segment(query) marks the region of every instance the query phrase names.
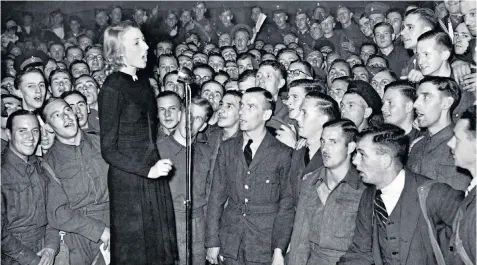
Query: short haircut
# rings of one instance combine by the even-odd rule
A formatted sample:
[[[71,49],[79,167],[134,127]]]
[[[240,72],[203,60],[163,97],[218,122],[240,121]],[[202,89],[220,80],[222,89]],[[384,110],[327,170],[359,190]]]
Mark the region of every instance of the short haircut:
[[[476,130],[476,106],[474,105],[472,105],[464,112],[460,118],[462,120],[467,120],[468,122],[468,126],[466,129],[471,133],[469,133],[475,140],[476,134],[475,136]]]
[[[82,64],[86,65],[86,66],[88,70],[89,73],[90,71],[90,69],[88,64],[87,63],[87,62],[80,60],[77,60],[73,61],[70,65],[68,69],[68,71],[72,74],[73,65],[74,66],[78,64]],[[50,75],[51,77],[51,74]]]
[[[402,19],[403,17],[403,11],[402,13],[401,9],[397,8],[390,8],[386,13],[386,18],[389,14],[394,13],[396,13],[400,15]]]
[[[436,29],[437,25],[438,25],[438,21],[435,15],[434,11],[428,8],[418,8],[407,11],[405,14],[405,17],[412,14],[419,15],[420,18],[419,21],[423,22],[433,30]]]
[[[452,79],[447,77],[427,76],[426,76],[419,82],[419,86],[424,83],[430,83],[436,86],[439,91],[443,92],[446,96],[451,97],[455,100],[454,101],[450,109],[450,113],[452,113],[455,108],[458,104],[461,96],[461,93],[459,85]]]
[[[212,107],[208,100],[203,98],[202,98],[195,97],[191,99],[191,104],[193,104],[203,108],[206,112],[206,123],[209,121],[212,116],[214,112]]]
[[[246,80],[251,77],[256,77],[257,70],[255,69],[247,69],[239,75],[238,79],[238,83],[244,82]]]
[[[61,99],[65,99],[67,97],[71,95],[77,95],[81,97],[87,105],[87,100],[86,96],[85,96],[80,92],[76,90],[71,90],[73,91],[67,91],[63,92],[60,96]]]
[[[298,63],[304,66],[305,70],[305,72],[313,78],[314,77],[314,73],[313,68],[309,62],[300,60],[299,58],[298,60],[296,60],[290,63],[290,65],[296,63]]]
[[[349,86],[350,81],[351,81],[350,77],[346,76],[340,76],[342,77],[338,77],[334,79],[331,83],[332,84],[336,81],[341,81],[346,82]]]
[[[340,58],[335,60],[331,63],[330,68],[331,70],[335,64],[341,63],[345,65],[346,65],[348,72],[351,75],[352,74],[350,65],[348,63],[346,60]]]
[[[389,89],[394,89],[400,92],[402,96],[413,102],[417,99],[416,89],[413,84],[406,80],[400,80],[392,82],[385,86],[384,91],[385,92]]]
[[[220,76],[224,76],[228,78],[226,79],[230,79],[230,75],[225,71],[224,70],[220,70],[216,73],[215,77]]]
[[[316,105],[315,105],[322,113],[328,117],[328,121],[339,119],[341,117],[340,110],[338,103],[330,96],[326,94],[314,91],[309,93],[308,93],[305,98],[309,98],[317,100],[316,101]]]
[[[265,106],[262,107],[266,110],[272,110],[272,114],[274,112],[275,108],[275,102],[271,93],[267,90],[260,87],[253,87],[248,89],[247,89],[244,94],[249,93],[257,93],[262,94],[265,98]]]
[[[180,110],[183,110],[184,108],[184,103],[183,101],[177,93],[173,91],[161,91],[156,98],[156,102],[157,101],[162,98],[171,97],[173,97],[179,102]]]
[[[371,60],[375,58],[379,58],[383,59],[386,65],[386,67],[389,67],[389,63],[387,59],[385,57],[378,54],[374,54],[370,56],[369,57],[367,63],[368,64]]]
[[[366,42],[362,44],[361,47],[360,51],[364,48],[362,47],[368,46],[372,46],[375,50],[375,52],[379,52],[377,51],[379,50],[376,44],[371,42]]]
[[[49,84],[53,83],[52,82],[53,76],[59,73],[65,73],[69,78],[72,83],[73,83],[73,78],[70,72],[65,69],[61,69],[59,68],[54,70],[50,73],[49,78]]]
[[[236,48],[233,46],[224,46],[220,48],[220,53],[222,53],[226,50],[231,49],[237,54]]]
[[[156,43],[155,47],[156,49],[158,45],[161,44],[170,44],[174,49],[174,45],[172,41],[168,38],[164,38],[160,40]]]
[[[357,136],[359,132],[358,129],[355,124],[351,120],[342,118],[343,119],[330,120],[326,122],[323,126],[323,130],[324,128],[333,127],[338,127],[342,130],[346,145],[347,144],[358,141],[357,140]]]
[[[394,29],[392,25],[387,22],[380,22],[376,24],[373,29],[373,34],[374,34],[377,28],[380,27],[387,27],[391,33],[394,33]]]
[[[11,131],[12,131],[13,127],[13,124],[15,117],[31,115],[32,116],[38,121],[38,120],[36,117],[36,116],[35,112],[27,110],[19,109],[21,110],[17,110],[9,115],[8,119],[7,117],[6,128]]]
[[[100,46],[96,44],[92,44],[94,45],[87,46],[84,52],[84,54],[88,53],[91,49],[101,49],[99,50],[103,51],[103,48]],[[101,55],[103,55],[102,53]]]
[[[24,75],[31,73],[36,73],[42,76],[45,83],[45,86],[48,87],[48,83],[42,71],[36,68],[29,68],[19,72],[15,77],[14,85],[16,90],[20,89],[20,86],[23,81],[22,79]],[[50,75],[51,77],[51,74]]]
[[[237,63],[240,60],[250,59],[253,63],[254,57],[251,53],[247,52],[239,54],[236,60]]]
[[[198,69],[207,69],[212,75],[213,78],[215,73],[215,72],[213,68],[207,64],[203,64],[201,63],[196,65],[195,65],[193,69],[193,72]]]
[[[1,94],[0,97],[2,100],[8,98],[13,98],[21,102],[22,102],[22,99],[19,97],[15,95],[11,94]]]
[[[388,68],[381,68],[380,70],[376,72],[377,73],[373,75],[375,75],[382,72],[387,72],[391,77],[394,81],[399,80],[398,76],[390,69]],[[386,59],[383,57],[382,57],[382,58]]]
[[[236,97],[240,100],[243,95],[244,94],[240,91],[236,90],[229,90],[225,92],[223,97],[225,97],[227,95],[231,95]]]
[[[63,49],[65,48],[64,44],[58,41],[56,42],[51,42],[48,46],[48,50],[50,50],[52,46],[57,45],[58,45],[63,47]]]
[[[297,52],[293,49],[289,48],[285,48],[283,50],[282,48],[279,52],[278,51],[277,58],[284,53],[292,53],[298,57],[299,60],[300,57]]]
[[[89,77],[94,84],[95,84],[97,89],[101,88],[100,87],[100,86],[96,80],[92,77],[92,75],[87,74],[83,74],[81,75],[74,80],[73,85],[74,86],[78,85],[75,83],[80,79],[84,77]]]
[[[322,82],[318,80],[302,79],[292,81],[289,85],[288,83],[288,88],[296,87],[298,86],[303,88],[307,94],[311,92],[317,92],[321,93],[326,94],[327,89],[323,82]]]
[[[376,153],[382,155],[387,154],[394,158],[396,158],[400,165],[403,165],[406,158],[407,153],[409,144],[409,138],[405,135],[405,131],[396,125],[384,123],[379,125],[366,128],[362,132],[358,134],[358,140],[362,139],[365,137],[370,136],[372,141],[376,146]]]
[[[287,76],[287,73],[285,67],[280,63],[278,61],[266,60],[267,61],[263,61],[259,66],[259,68],[263,66],[271,66],[274,70],[279,72],[281,74],[282,78],[286,80]]]
[[[433,30],[425,33],[424,33],[418,37],[418,42],[420,41],[432,39],[436,42],[436,45],[439,51],[446,50],[452,52],[453,50],[453,46],[452,41],[448,34],[444,32]]]
[[[222,91],[222,94],[224,94],[225,90],[223,85],[219,83],[219,82],[212,79],[207,81],[203,83],[202,84],[200,90],[200,94],[202,94],[202,91],[206,85],[213,84],[215,84],[221,87]]]
[[[218,57],[224,61],[225,63],[225,60],[220,53],[216,53],[212,52],[210,54],[209,52],[208,59],[210,59],[212,57]]]
[[[84,55],[83,51],[78,45],[74,45],[72,46],[71,46],[67,48],[66,47],[65,55],[67,56],[69,52],[70,51],[74,49],[78,49],[80,50],[82,55]]]
[[[161,60],[162,59],[166,58],[170,58],[174,60],[176,63],[177,65],[178,63],[177,58],[172,54],[163,54],[159,56],[157,60],[157,65],[159,65]]]

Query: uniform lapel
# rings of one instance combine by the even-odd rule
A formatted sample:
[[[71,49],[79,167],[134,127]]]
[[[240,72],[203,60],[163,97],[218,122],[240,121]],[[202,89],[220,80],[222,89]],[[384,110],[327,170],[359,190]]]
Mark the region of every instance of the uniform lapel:
[[[248,166],[245,159],[244,153],[242,148],[243,146],[243,142],[244,140],[243,135],[241,132],[240,135],[235,138],[236,144],[235,143],[236,148],[235,152],[236,156],[244,168],[248,168]]]
[[[259,146],[254,156],[249,168],[251,169],[253,168],[264,159],[269,157],[270,155],[274,155],[267,151],[272,145],[273,141],[275,138],[267,131],[265,136]]]
[[[417,190],[418,186],[413,175],[414,174],[407,170],[405,172],[405,185],[402,193],[399,200],[402,200],[401,209],[400,229],[401,245],[400,249],[401,257],[400,257],[402,262],[405,264],[409,253],[411,242],[418,223],[419,216],[421,215],[421,209],[419,205]]]

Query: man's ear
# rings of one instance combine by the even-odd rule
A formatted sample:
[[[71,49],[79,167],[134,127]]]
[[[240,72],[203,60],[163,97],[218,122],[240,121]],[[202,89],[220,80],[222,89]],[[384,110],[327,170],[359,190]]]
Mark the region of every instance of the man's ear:
[[[394,33],[392,33],[392,41],[394,41],[396,37],[396,34]]]
[[[199,132],[203,132],[207,127],[208,123],[204,123],[199,130]]]
[[[415,104],[411,101],[410,101],[406,103],[405,106],[405,112],[408,113],[413,112],[414,110],[413,105]]]
[[[356,149],[356,142],[353,141],[353,142],[348,143],[348,154],[352,154]]]
[[[279,88],[281,88],[286,84],[286,80],[283,78],[281,78],[279,84]]]
[[[11,133],[10,129],[6,129],[5,131],[8,141],[11,141]]]
[[[441,104],[443,108],[443,109],[447,110],[451,110],[450,109],[452,106],[454,102],[454,98],[453,98],[450,96],[445,96],[447,97],[443,97],[443,102]]]
[[[441,51],[441,56],[444,60],[448,60],[450,58],[451,54],[449,50],[443,50],[445,51]]]
[[[90,107],[87,103],[86,107],[87,105],[87,111],[88,115],[90,112],[91,114]]]
[[[272,117],[273,113],[271,109],[268,110],[267,109],[264,113],[264,117],[263,115],[265,121],[267,121]]]
[[[392,164],[393,159],[391,157],[389,154],[385,154],[381,155],[381,162],[383,166],[383,168],[389,168]]]
[[[366,118],[366,119],[370,117],[372,113],[372,108],[368,107],[365,109],[364,118]]]

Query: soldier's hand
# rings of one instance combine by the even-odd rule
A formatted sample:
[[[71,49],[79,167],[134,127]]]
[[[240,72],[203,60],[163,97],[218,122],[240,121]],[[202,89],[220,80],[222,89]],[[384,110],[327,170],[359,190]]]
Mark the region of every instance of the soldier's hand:
[[[292,148],[295,148],[297,140],[296,137],[296,132],[293,125],[285,126],[287,125],[281,125],[279,130],[276,131],[277,134],[276,137],[279,141]]]
[[[414,69],[413,69],[409,72],[408,76],[401,77],[401,79],[406,79],[411,82],[416,83],[417,83],[423,79],[424,77],[421,71]]]
[[[452,63],[451,68],[452,66],[454,80],[460,85],[463,80],[464,76],[471,74],[471,71],[470,64],[461,60],[456,60],[456,61]]]
[[[278,248],[277,247],[274,251],[274,253],[272,261],[272,265],[283,265],[285,264],[284,259],[282,252],[282,250]]]
[[[54,261],[55,254],[55,250],[50,248],[43,248],[43,249],[36,253],[36,255],[41,257],[40,262],[37,264],[40,265],[52,265]]]
[[[477,77],[476,73],[470,73],[472,74],[468,74],[462,77],[462,81],[460,82],[460,86],[461,84],[463,90],[468,91],[472,91],[473,93],[476,89],[476,81]]]
[[[353,53],[355,52],[355,48],[354,45],[353,45],[349,42],[344,42],[340,45],[342,45],[343,49],[349,52]]]
[[[212,264],[218,264],[218,258],[220,258],[222,262],[223,261],[223,257],[219,255],[220,247],[214,247],[210,248],[207,248],[207,252],[206,257],[207,261]]]

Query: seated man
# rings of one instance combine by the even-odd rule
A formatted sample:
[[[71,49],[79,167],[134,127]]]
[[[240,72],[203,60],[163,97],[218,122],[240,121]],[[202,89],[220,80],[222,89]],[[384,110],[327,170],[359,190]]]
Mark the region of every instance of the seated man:
[[[56,176],[51,178],[48,185],[48,200],[47,209],[50,222],[53,227],[66,232],[64,240],[70,251],[70,264],[86,265],[91,264],[100,252],[100,245],[104,242],[104,248],[108,250],[110,241],[109,216],[108,168],[108,164],[102,159],[99,136],[86,133],[79,128],[77,118],[69,105],[63,99],[51,98],[45,104],[41,112],[45,125],[46,130],[55,132],[56,139],[53,145],[46,154],[44,158]]]
[[[7,120],[6,132],[9,143],[8,147],[2,156],[1,169],[2,180],[1,193],[2,197],[1,214],[2,231],[1,248],[1,258],[2,264],[52,264],[59,247],[60,238],[57,230],[51,227],[47,218],[46,206],[47,202],[47,190],[48,177],[46,171],[41,168],[41,163],[34,154],[40,138],[40,126],[35,114],[26,110],[19,110],[12,113]]]

